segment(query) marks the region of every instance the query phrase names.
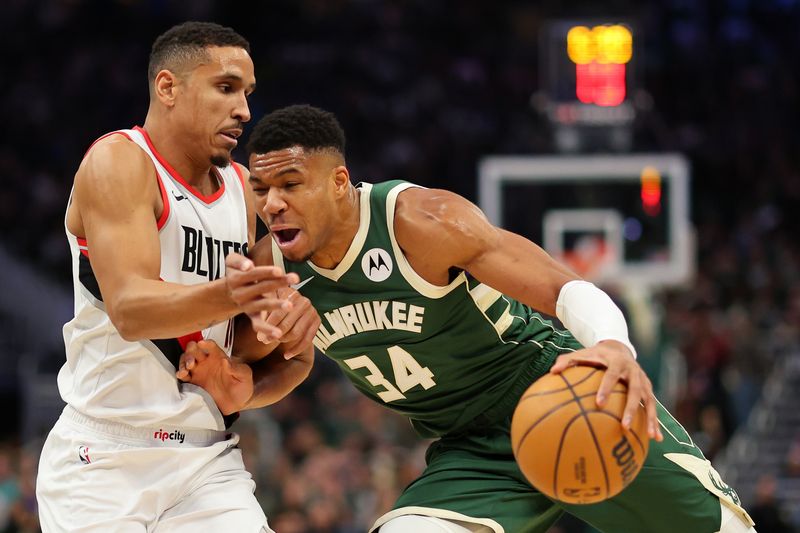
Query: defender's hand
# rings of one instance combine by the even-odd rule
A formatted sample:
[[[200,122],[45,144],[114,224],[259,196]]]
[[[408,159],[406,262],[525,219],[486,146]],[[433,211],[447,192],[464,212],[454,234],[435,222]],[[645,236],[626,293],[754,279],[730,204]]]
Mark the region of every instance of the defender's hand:
[[[230,299],[237,305],[242,312],[250,314],[281,309],[287,311],[291,309],[291,303],[288,299],[278,297],[276,291],[287,288],[291,285],[300,282],[296,273],[287,274],[280,268],[276,266],[256,266],[251,259],[236,253],[231,253],[226,258],[226,272],[225,279]]]
[[[203,340],[199,342],[190,341],[182,355],[176,377],[180,380],[202,387],[211,395],[222,414],[227,415],[241,410],[252,397],[254,389],[252,371],[249,365],[232,361],[219,347],[214,341]]]
[[[278,290],[277,298],[288,300],[292,305],[291,310],[278,309],[250,316],[253,325],[253,329],[257,332],[259,340],[265,343],[280,341],[283,355],[286,359],[292,358],[310,347],[321,323],[320,318],[309,299],[292,288]]]
[[[559,373],[569,367],[579,365],[606,367],[606,372],[597,394],[596,401],[597,405],[601,407],[605,405],[608,397],[615,383],[619,381],[627,383],[627,400],[622,421],[622,425],[626,430],[630,428],[633,415],[640,401],[645,407],[648,421],[648,436],[662,442],[663,438],[657,418],[656,403],[651,382],[625,345],[617,341],[607,340],[601,342],[594,346],[559,356],[555,363],[550,370],[551,373]]]

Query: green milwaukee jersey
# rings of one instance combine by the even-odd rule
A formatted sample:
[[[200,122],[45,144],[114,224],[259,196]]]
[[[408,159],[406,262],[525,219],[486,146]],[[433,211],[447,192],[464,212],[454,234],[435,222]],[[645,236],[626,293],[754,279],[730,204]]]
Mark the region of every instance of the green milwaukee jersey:
[[[366,396],[408,417],[422,437],[435,437],[459,431],[488,416],[508,417],[520,394],[539,376],[546,372],[559,352],[573,350],[565,346],[569,334],[556,329],[531,308],[504,295],[462,271],[446,287],[428,283],[413,270],[396,241],[393,226],[397,194],[414,185],[399,180],[376,184],[360,183],[360,226],[343,260],[333,269],[323,269],[310,262],[298,263],[286,261],[273,241],[274,264],[300,276],[299,291],[310,300],[322,319],[314,343],[319,350],[337,362],[351,382]]]

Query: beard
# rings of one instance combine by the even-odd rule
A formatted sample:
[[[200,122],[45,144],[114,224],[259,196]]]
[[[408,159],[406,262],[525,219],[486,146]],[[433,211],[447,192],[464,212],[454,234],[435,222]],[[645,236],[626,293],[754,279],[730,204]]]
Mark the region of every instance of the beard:
[[[231,161],[231,157],[229,153],[228,155],[215,155],[210,158],[211,164],[217,167],[225,167],[229,165]]]

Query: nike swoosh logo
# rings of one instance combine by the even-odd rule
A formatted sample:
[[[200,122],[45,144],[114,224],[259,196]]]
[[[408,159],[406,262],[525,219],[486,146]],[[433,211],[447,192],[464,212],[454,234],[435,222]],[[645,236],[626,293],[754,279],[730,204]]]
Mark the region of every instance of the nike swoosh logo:
[[[178,192],[173,191],[173,195],[176,200],[179,201],[186,199],[186,197],[177,193]]]
[[[312,275],[312,276],[306,279],[301,281],[297,284],[291,285],[292,288],[299,291],[299,289],[316,277]]]

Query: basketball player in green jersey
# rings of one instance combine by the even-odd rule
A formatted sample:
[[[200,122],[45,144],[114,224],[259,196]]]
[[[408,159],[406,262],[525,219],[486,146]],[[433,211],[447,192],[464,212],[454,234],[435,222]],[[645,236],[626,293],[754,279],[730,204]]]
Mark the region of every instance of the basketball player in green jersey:
[[[295,289],[311,300],[321,319],[314,346],[337,363],[353,384],[373,400],[408,417],[420,436],[437,439],[428,450],[424,473],[404,490],[393,510],[377,520],[372,530],[382,533],[484,532],[544,533],[565,510],[607,533],[726,533],[755,531],[734,490],[724,484],[686,432],[653,397],[650,381],[636,362],[623,315],[606,294],[563,267],[530,241],[491,225],[477,207],[456,194],[399,181],[352,186],[344,158],[344,134],[333,114],[308,106],[293,106],[270,113],[255,128],[249,144],[251,181],[258,212],[272,233],[251,251],[253,264],[273,264],[300,276]],[[510,416],[522,392],[543,373],[560,371],[577,363],[608,368],[596,401],[601,405],[616,380],[628,383],[628,398],[622,424],[628,427],[633,409],[641,401],[647,409],[651,449],[641,472],[626,490],[612,499],[594,505],[568,505],[549,500],[526,482],[513,458],[509,435]],[[184,356],[183,378],[214,388],[191,374],[222,359],[213,343],[192,346]],[[559,331],[533,309],[558,317],[570,331]],[[285,330],[281,312],[273,312],[266,321]]]

